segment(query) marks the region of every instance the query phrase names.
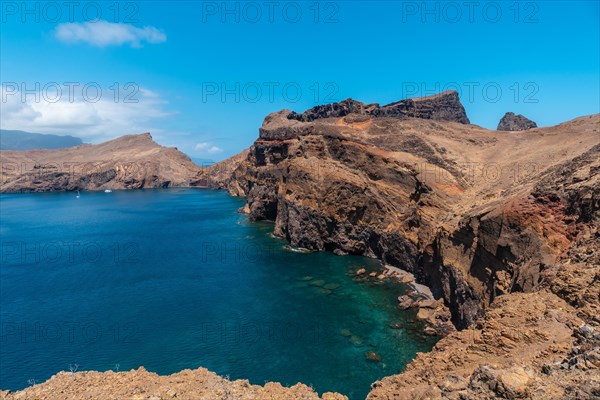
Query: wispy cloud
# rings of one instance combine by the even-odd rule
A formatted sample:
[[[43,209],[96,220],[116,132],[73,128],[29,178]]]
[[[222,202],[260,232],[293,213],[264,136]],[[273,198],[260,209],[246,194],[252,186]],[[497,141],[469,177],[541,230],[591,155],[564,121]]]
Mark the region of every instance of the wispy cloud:
[[[201,153],[214,154],[219,153],[223,151],[222,149],[216,146],[215,146],[208,142],[200,142],[202,143],[197,143],[195,146],[195,150],[199,151]]]
[[[141,47],[144,42],[153,44],[165,42],[167,39],[166,34],[160,30],[152,26],[148,26],[141,28],[136,27],[130,24],[120,23],[113,23],[102,20],[92,22],[74,23],[63,23],[57,26],[54,32],[56,38],[65,43],[86,43],[97,47],[120,46],[128,44],[132,47]]]
[[[159,94],[141,87],[136,95],[137,102],[133,103],[121,102],[115,102],[111,95],[105,96],[95,102],[86,101],[82,98],[76,98],[71,101],[66,96],[55,102],[45,101],[42,96],[24,95],[19,92],[7,91],[5,87],[0,87],[0,91],[2,98],[2,113],[0,113],[0,126],[4,129],[12,129],[43,133],[68,134],[80,137],[89,142],[97,142],[111,139],[124,134],[150,131],[157,132],[156,123],[163,118],[174,114],[165,110],[167,103]]]

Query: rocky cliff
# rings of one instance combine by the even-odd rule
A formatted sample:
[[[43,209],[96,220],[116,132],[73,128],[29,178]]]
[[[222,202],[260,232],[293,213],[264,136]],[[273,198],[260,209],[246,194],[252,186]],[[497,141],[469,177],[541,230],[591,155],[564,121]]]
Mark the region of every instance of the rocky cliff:
[[[213,187],[226,188],[232,195],[247,196],[244,210],[252,220],[273,220],[275,233],[295,246],[341,254],[360,254],[378,258],[387,264],[412,273],[418,282],[428,286],[437,301],[428,301],[448,308],[432,316],[440,329],[452,322],[455,332],[441,329],[436,332],[445,335],[429,354],[420,354],[403,373],[374,383],[368,400],[529,398],[534,399],[600,399],[600,205],[600,115],[585,116],[553,127],[530,129],[528,133],[491,131],[467,123],[449,111],[425,113],[419,118],[378,113],[379,106],[349,101],[315,108],[300,114],[285,110],[267,116],[250,150],[200,172],[200,179]],[[126,378],[138,398],[171,397],[158,382],[178,383],[176,398],[270,398],[285,399],[318,398],[302,387],[283,390],[279,386],[251,387],[237,382],[223,390],[204,385],[196,397],[195,377],[186,372],[183,376],[164,377],[91,373],[59,376],[17,394],[4,394],[11,399],[42,396],[57,389],[68,398],[95,398],[109,392],[104,389]],[[342,398],[329,393],[322,398]],[[429,306],[418,312],[430,313]],[[211,375],[210,381],[223,383]]]
[[[597,384],[600,275],[599,223],[600,199],[600,115],[585,116],[553,127],[530,129],[527,134],[491,131],[455,120],[438,120],[430,118],[398,118],[375,113],[378,107],[349,100],[329,106],[317,107],[299,115],[286,110],[268,115],[244,161],[235,163],[231,177],[219,183],[232,194],[247,196],[245,211],[252,220],[273,220],[275,233],[298,247],[344,254],[360,254],[379,258],[385,263],[410,272],[449,308],[454,327],[485,338],[469,342],[463,331],[442,339],[434,351],[415,360],[405,374],[375,384],[371,399],[530,397],[539,398],[600,397]],[[538,319],[547,313],[547,323]],[[502,319],[512,312],[515,318]]]
[[[163,147],[154,142],[150,134],[146,133],[139,135],[129,135],[97,145],[85,145],[55,150],[5,151],[1,151],[0,192],[29,192],[52,191],[121,189],[159,188],[179,186],[201,186],[201,168],[195,164],[184,154],[173,148]]]
[[[309,122],[323,118],[343,117],[349,114],[365,115],[375,117],[391,117],[400,119],[413,118],[429,119],[441,121],[451,121],[466,124],[470,124],[465,111],[456,91],[447,91],[436,95],[412,99],[407,99],[381,106],[377,104],[365,104],[352,99],[347,99],[341,102],[317,106],[300,114],[293,112],[288,113],[288,118],[304,122]]]
[[[285,110],[268,116],[245,160],[236,167],[230,179],[222,183],[233,195],[247,195],[247,212],[252,220],[270,220],[275,222],[275,234],[285,238],[295,246],[341,254],[359,254],[371,256],[415,274],[419,282],[430,286],[436,297],[443,298],[450,308],[454,324],[460,329],[470,325],[497,296],[513,292],[537,290],[581,231],[580,213],[594,214],[598,206],[598,187],[596,163],[598,156],[598,115],[585,117],[551,128],[532,130],[526,138],[516,133],[496,133],[473,125],[418,119],[400,119],[351,113],[343,117],[314,119],[310,123],[288,118],[290,112]],[[578,176],[575,183],[567,182],[558,190],[556,176],[562,168]],[[584,202],[592,211],[580,208]]]

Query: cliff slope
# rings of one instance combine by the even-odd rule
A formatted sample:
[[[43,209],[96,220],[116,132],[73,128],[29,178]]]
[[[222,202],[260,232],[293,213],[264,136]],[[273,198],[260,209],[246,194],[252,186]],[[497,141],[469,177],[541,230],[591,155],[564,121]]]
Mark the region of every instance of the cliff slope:
[[[247,196],[247,212],[252,220],[270,220],[275,222],[275,234],[285,238],[298,247],[372,256],[412,273],[450,307],[454,324],[461,329],[467,326],[500,294],[535,290],[554,274],[560,258],[581,235],[595,235],[595,226],[590,220],[598,211],[599,115],[584,117],[554,127],[531,129],[527,133],[490,131],[476,126],[420,119],[400,119],[359,114],[301,122],[285,110],[266,117],[258,139],[227,181],[219,181],[219,186],[226,186],[231,194]]]
[[[267,116],[244,162],[225,161],[234,172],[230,178],[220,182],[231,194],[248,196],[245,210],[253,220],[274,220],[274,232],[298,247],[377,257],[385,263],[411,272],[450,308],[452,324],[461,331],[444,337],[431,353],[417,357],[405,373],[375,383],[370,399],[457,398],[599,398],[600,294],[600,114],[582,117],[553,127],[529,129],[525,132],[492,131],[455,121],[376,115],[372,107],[347,101],[298,114],[285,110]]]
[[[146,133],[139,135],[127,135],[104,143],[93,145],[85,145],[55,150],[5,151],[0,152],[2,163],[0,173],[0,192],[28,192],[51,191],[123,189],[157,188],[179,186],[196,186],[200,184],[199,180],[201,168],[195,164],[184,154],[173,148],[163,147],[154,142],[150,134]]]

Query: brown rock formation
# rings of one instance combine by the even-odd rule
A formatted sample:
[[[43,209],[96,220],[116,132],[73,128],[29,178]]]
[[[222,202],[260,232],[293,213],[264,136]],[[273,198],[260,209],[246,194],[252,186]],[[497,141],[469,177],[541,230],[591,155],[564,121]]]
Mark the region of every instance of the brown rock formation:
[[[347,99],[341,102],[317,106],[300,114],[293,112],[289,113],[288,118],[297,120],[303,122],[310,122],[324,118],[336,118],[343,117],[350,114],[354,114],[378,117],[390,117],[402,119],[413,118],[429,119],[443,121],[451,121],[469,125],[469,120],[463,107],[456,91],[447,91],[436,95],[412,99],[406,99],[383,106],[376,104],[365,104],[352,99]]]
[[[598,338],[586,340],[587,347],[581,346],[581,334],[582,321],[576,316],[573,309],[555,295],[544,291],[536,293],[504,295],[498,298],[480,321],[472,328],[451,334],[439,342],[431,353],[418,355],[403,374],[389,377],[373,384],[367,400],[460,399],[492,399],[497,398],[514,399],[521,398],[545,400],[550,399],[593,399],[600,394],[600,347],[600,333],[594,333]]]
[[[161,376],[147,371],[143,368],[126,372],[80,372],[74,373],[62,372],[57,374],[43,384],[36,385],[15,393],[0,392],[0,400],[26,400],[33,399],[56,400],[158,400],[165,399],[198,400],[265,400],[269,399],[286,400],[304,399],[309,400],[347,400],[346,396],[327,392],[321,397],[306,385],[300,384],[288,388],[276,383],[267,383],[263,386],[252,385],[246,380],[230,381],[202,368],[194,370],[185,370],[169,376]]]
[[[201,184],[200,178],[201,168],[192,162],[187,156],[176,149],[161,146],[154,142],[149,133],[138,135],[129,135],[97,145],[87,145],[55,150],[7,151],[1,151],[0,192],[30,192],[53,191],[122,189],[159,188],[181,186],[197,186]]]
[[[247,196],[247,211],[251,220],[274,220],[276,234],[303,248],[373,256],[412,273],[449,307],[455,327],[465,330],[442,339],[430,354],[418,357],[405,373],[376,384],[370,399],[433,398],[598,398],[598,334],[600,302],[600,142],[600,115],[585,116],[551,128],[533,129],[525,136],[518,133],[489,131],[476,126],[430,120],[377,117],[360,112],[339,117],[288,118],[288,110],[268,115],[246,160],[237,167],[227,185],[230,194]]]
[[[373,256],[414,274],[419,282],[430,286],[435,296],[444,299],[450,308],[457,328],[467,327],[499,294],[537,290],[579,233],[580,214],[597,213],[598,203],[598,170],[593,167],[598,157],[598,116],[584,117],[555,127],[535,130],[526,137],[509,133],[498,134],[475,126],[418,119],[367,118],[355,123],[354,115],[303,122],[287,118],[288,111],[268,115],[246,160],[240,164],[227,184],[232,195],[247,195],[249,216],[254,220],[271,220],[275,222],[275,233],[299,247]],[[580,174],[576,187],[565,186],[560,190],[537,182],[558,182],[553,176],[565,168],[571,173]],[[586,196],[590,198],[583,209],[581,203]],[[504,149],[512,149],[510,156],[503,154]]]
[[[537,124],[522,115],[516,115],[511,112],[507,112],[502,118],[499,123],[497,129],[499,131],[522,131],[538,127]]]

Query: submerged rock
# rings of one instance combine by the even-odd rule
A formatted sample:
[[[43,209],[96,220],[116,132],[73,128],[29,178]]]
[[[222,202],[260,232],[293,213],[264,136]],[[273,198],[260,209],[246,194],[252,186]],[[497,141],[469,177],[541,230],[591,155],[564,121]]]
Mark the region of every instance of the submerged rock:
[[[389,325],[390,328],[393,329],[402,329],[404,325],[402,323],[398,322],[390,322]]]
[[[359,347],[363,346],[363,342],[362,338],[359,337],[355,335],[352,335],[350,338],[350,342],[356,346]]]
[[[378,363],[381,362],[381,357],[377,352],[373,351],[368,351],[366,352],[365,353],[365,358],[369,361]]]
[[[337,283],[331,283],[324,285],[324,287],[325,289],[334,290],[340,287],[341,285]]]

